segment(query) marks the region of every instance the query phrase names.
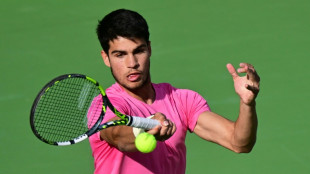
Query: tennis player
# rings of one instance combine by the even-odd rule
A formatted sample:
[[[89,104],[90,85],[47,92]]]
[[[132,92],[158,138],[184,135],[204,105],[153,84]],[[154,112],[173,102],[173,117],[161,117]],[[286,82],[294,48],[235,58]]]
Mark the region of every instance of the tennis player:
[[[235,91],[240,96],[240,112],[236,121],[231,121],[211,111],[205,99],[195,91],[175,88],[168,83],[152,84],[150,73],[151,44],[149,40],[148,26],[144,18],[139,14],[129,10],[122,9],[111,12],[98,23],[97,33],[102,49],[101,54],[105,65],[109,67],[116,82],[105,91],[113,105],[121,112],[125,114],[143,117],[149,117],[152,113],[156,115],[152,119],[158,119],[162,125],[146,131],[154,135],[158,141],[157,147],[153,152],[145,154],[137,151],[134,143],[135,137],[141,130],[126,126],[118,126],[105,129],[89,138],[93,154],[95,166],[95,174],[109,173],[126,173],[145,174],[149,173],[168,174],[181,174],[186,172],[186,154],[185,139],[187,132],[193,132],[203,139],[220,145],[237,153],[247,153],[251,151],[256,141],[257,125],[257,116],[255,106],[255,99],[259,91],[259,83],[260,79],[253,66],[246,63],[241,63],[236,71],[232,64],[227,64],[227,68],[233,79]],[[114,113],[107,111],[104,122],[117,119]],[[246,73],[246,76],[239,77],[238,73]]]

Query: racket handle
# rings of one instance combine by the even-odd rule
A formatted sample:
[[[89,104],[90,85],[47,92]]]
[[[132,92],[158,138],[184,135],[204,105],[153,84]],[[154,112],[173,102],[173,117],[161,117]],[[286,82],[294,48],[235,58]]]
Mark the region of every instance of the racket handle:
[[[153,128],[158,125],[160,125],[160,122],[158,120],[145,118],[141,117],[131,116],[131,118],[132,120],[130,125],[127,126],[137,127],[135,128],[140,128],[148,130]]]

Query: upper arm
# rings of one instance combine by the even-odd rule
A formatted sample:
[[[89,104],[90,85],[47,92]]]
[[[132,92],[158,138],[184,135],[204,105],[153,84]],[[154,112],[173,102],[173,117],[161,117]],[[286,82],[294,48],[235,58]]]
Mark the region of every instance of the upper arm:
[[[210,141],[218,144],[231,150],[233,150],[232,140],[233,136],[234,126],[234,122],[231,121],[215,113],[208,111],[204,111],[206,112],[201,113],[198,118],[197,123],[194,129],[194,133],[198,135],[200,137],[208,141]]]

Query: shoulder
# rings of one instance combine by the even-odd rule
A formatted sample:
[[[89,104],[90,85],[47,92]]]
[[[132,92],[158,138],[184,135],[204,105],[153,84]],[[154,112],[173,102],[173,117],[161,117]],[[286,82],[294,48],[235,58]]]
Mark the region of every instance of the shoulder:
[[[171,84],[167,83],[152,83],[153,86],[156,91],[158,90],[161,91],[174,91],[178,88],[173,87]]]
[[[109,95],[110,94],[111,95],[123,93],[124,91],[120,86],[118,83],[115,83],[106,89],[106,93]]]
[[[115,83],[108,88],[105,91],[107,95],[109,100],[115,108],[121,112],[126,112],[128,107],[128,100],[127,93],[122,89],[118,83]]]
[[[168,83],[161,83],[157,84],[153,84],[154,88],[156,88],[162,90],[173,92],[175,94],[180,96],[185,95],[199,95],[198,92],[194,91],[190,89],[180,88],[175,87]]]
[[[190,89],[180,88],[175,87],[168,83],[160,83],[158,84],[153,84],[153,86],[155,89],[156,93],[160,95],[161,96],[169,96],[179,100],[181,102],[188,102],[199,101],[203,100],[203,97],[197,92]]]
[[[121,100],[123,101],[126,97],[128,95],[124,90],[118,83],[114,83],[114,84],[107,88],[105,91],[110,101],[113,101],[114,99]]]

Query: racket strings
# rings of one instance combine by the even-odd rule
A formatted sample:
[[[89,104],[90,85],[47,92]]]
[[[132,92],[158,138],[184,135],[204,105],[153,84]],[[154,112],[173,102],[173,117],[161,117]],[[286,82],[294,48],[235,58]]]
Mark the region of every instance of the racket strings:
[[[85,79],[81,78],[68,78],[55,83],[51,87],[47,89],[44,95],[42,95],[40,100],[37,106],[35,116],[35,126],[38,133],[43,138],[48,141],[55,142],[67,141],[77,137],[85,133],[88,129],[99,116],[101,112],[98,114],[98,110],[101,111],[100,105],[95,105],[91,107],[97,111],[88,118],[87,117],[88,113],[94,111],[88,110],[94,98],[100,94],[99,90],[95,84]]]
[[[87,116],[88,114],[88,127],[89,129],[93,127],[96,124],[101,124],[96,122],[98,121],[98,120],[102,111],[103,100],[101,95],[98,95],[98,96],[94,98],[92,102],[91,107],[90,106]]]

